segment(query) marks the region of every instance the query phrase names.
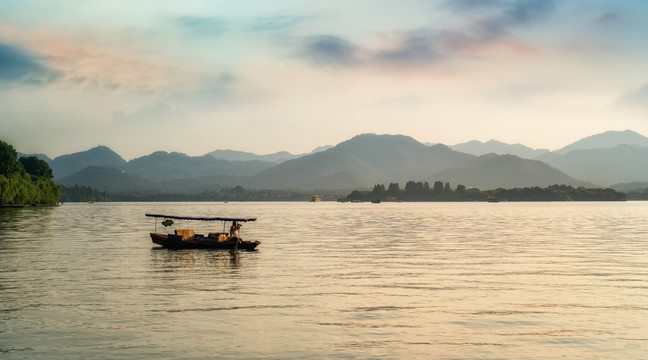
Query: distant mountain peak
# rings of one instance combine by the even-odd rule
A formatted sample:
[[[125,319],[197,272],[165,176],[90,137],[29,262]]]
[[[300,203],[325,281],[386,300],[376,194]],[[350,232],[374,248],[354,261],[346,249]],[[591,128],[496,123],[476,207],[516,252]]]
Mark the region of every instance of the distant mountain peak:
[[[621,144],[642,146],[643,147],[648,147],[648,138],[632,130],[625,130],[621,131],[609,131],[583,138],[573,143],[555,151],[555,153],[563,155],[571,151],[578,150],[584,150],[602,148],[613,148]]]
[[[255,154],[255,153],[227,149],[225,150],[216,150],[211,152],[205,155],[218,159],[232,161],[263,161],[273,163],[279,163],[301,156],[299,155],[294,155],[286,151],[280,151],[272,154],[262,155]]]
[[[478,156],[491,153],[502,155],[511,154],[523,158],[532,159],[542,154],[549,152],[549,150],[543,149],[533,149],[521,144],[509,144],[496,140],[492,139],[485,142],[474,140],[468,142],[455,145],[450,147],[454,150]]]
[[[101,145],[84,151],[57,157],[50,162],[55,178],[62,178],[72,174],[88,166],[100,166],[118,168],[123,166],[127,163],[122,157],[107,146]]]
[[[334,148],[341,148],[359,146],[368,146],[375,145],[384,146],[392,144],[397,145],[404,145],[406,144],[418,146],[426,146],[409,136],[398,134],[383,134],[365,133],[363,134],[357,135],[350,139],[342,142],[335,146]]]

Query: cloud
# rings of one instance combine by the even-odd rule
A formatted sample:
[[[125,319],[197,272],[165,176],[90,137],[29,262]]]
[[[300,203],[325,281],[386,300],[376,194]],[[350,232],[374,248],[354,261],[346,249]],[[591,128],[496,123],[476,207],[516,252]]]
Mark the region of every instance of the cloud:
[[[178,121],[182,121],[185,117],[185,112],[181,109],[173,109],[166,103],[159,101],[155,103],[141,108],[131,113],[127,114],[124,111],[120,110],[113,111],[112,117],[113,119],[113,123],[118,126],[131,125],[162,125]]]
[[[648,82],[640,88],[634,91],[627,93],[623,95],[612,104],[615,107],[622,107],[628,109],[637,110],[648,111]]]
[[[503,37],[509,36],[512,28],[518,26],[523,26],[546,18],[554,12],[555,8],[555,4],[553,0],[531,0],[497,1],[493,0],[480,3],[470,0],[462,0],[459,6],[455,5],[450,8],[464,15],[468,9],[476,9],[487,10],[486,13],[480,13],[467,18],[465,22],[466,26],[459,30],[472,38],[474,42],[478,42],[483,43],[497,40]]]
[[[373,56],[373,60],[383,64],[394,65],[425,65],[440,59],[441,55],[436,51],[436,45],[438,38],[433,32],[428,29],[423,28],[398,35],[390,47],[381,49],[376,51]]]
[[[113,34],[106,35],[99,41],[93,36],[87,37],[25,30],[10,24],[0,23],[0,42],[4,38],[11,39],[13,43],[21,43],[25,49],[33,49],[32,53],[38,51],[39,58],[16,48],[0,44],[0,81],[19,80],[33,83],[56,82],[63,88],[77,88],[85,92],[114,93],[128,94],[136,96],[167,96],[171,94],[201,92],[205,86],[214,87],[204,79],[221,78],[220,71],[211,67],[207,69],[192,65],[188,62],[176,62],[162,51],[156,51],[158,45],[152,42],[144,47],[131,46]],[[233,76],[227,76],[231,84]]]
[[[207,36],[218,36],[233,30],[239,30],[248,31],[254,33],[270,33],[283,32],[292,29],[304,21],[304,17],[289,15],[277,15],[242,20],[228,19],[216,17],[184,16],[175,19],[177,26],[187,31],[192,35]]]
[[[198,79],[192,87],[171,92],[166,98],[174,101],[178,101],[187,106],[205,108],[212,108],[222,106],[224,103],[236,100],[245,100],[250,96],[246,91],[250,91],[243,80],[230,73],[225,72],[220,74],[204,74]]]
[[[178,18],[177,22],[180,27],[196,35],[207,36],[220,35],[229,29],[230,25],[224,20],[219,18],[207,17],[184,16]]]
[[[502,17],[504,21],[512,25],[522,25],[546,18],[555,11],[555,2],[552,0],[517,0],[512,5],[505,9]]]
[[[470,13],[487,10],[495,9],[499,9],[506,5],[510,1],[506,0],[448,0],[441,6],[457,12],[466,13]]]
[[[488,12],[488,16],[492,20],[499,22],[505,25],[517,24],[522,25],[545,17],[553,12],[555,8],[555,0],[448,0],[441,6],[461,15],[475,15],[479,14],[484,15]]]
[[[433,66],[458,57],[469,57],[476,60],[478,54],[488,51],[505,51],[515,54],[532,54],[537,51],[514,36],[514,29],[548,18],[555,11],[555,0],[449,0],[442,4],[441,8],[449,10],[461,19],[455,25],[440,29],[426,27],[380,34],[377,41],[370,46],[355,43],[340,36],[328,35],[310,36],[302,39],[300,54],[314,64],[343,67],[354,66],[404,68]]]
[[[607,12],[595,19],[595,23],[604,25],[613,24],[615,25],[623,20],[623,16],[618,12]]]
[[[276,16],[262,17],[254,20],[249,24],[248,29],[251,31],[267,32],[270,31],[282,31],[291,29],[298,25],[302,23],[304,19],[303,17],[286,15],[278,15]]]
[[[350,66],[358,63],[358,57],[359,47],[340,37],[331,35],[319,35],[315,36],[310,36],[303,39],[299,53],[317,65]]]
[[[54,82],[60,78],[60,73],[41,64],[37,56],[33,56],[17,48],[0,44],[0,82],[19,82],[39,85]]]

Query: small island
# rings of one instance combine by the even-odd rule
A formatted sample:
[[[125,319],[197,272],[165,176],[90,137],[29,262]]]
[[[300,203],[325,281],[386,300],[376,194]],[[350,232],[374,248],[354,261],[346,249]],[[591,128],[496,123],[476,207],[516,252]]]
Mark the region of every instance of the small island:
[[[453,189],[448,182],[435,181],[432,187],[428,182],[408,181],[404,189],[400,189],[399,183],[391,183],[387,188],[382,184],[378,184],[370,191],[363,191],[355,190],[348,195],[345,200],[352,201],[440,201],[487,201],[491,202],[504,201],[628,201],[627,193],[620,192],[610,188],[595,188],[575,187],[568,185],[553,185],[542,188],[538,186],[508,189],[501,188],[485,191],[475,188],[468,188],[463,185],[458,185]]]

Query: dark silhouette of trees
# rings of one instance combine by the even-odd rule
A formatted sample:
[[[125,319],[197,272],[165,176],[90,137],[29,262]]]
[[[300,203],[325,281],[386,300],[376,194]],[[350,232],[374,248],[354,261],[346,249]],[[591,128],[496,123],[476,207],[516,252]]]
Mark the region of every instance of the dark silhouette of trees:
[[[58,202],[61,194],[61,188],[53,182],[51,169],[47,163],[34,157],[24,157],[20,159],[26,159],[24,163],[17,158],[17,153],[12,145],[0,140],[0,205],[17,205],[40,204],[54,204]],[[27,168],[23,165],[26,164]]]
[[[17,160],[17,152],[13,146],[3,141],[0,141],[0,175],[8,176],[20,171],[22,168],[21,164]]]
[[[80,186],[75,184],[74,186],[62,186],[62,194],[59,201],[66,202],[86,202],[90,201],[101,202],[105,202],[111,200],[106,192],[101,192],[93,188],[85,186]]]
[[[408,181],[404,190],[398,190],[398,183],[392,183],[387,191],[381,190],[385,187],[381,184],[376,184],[371,192],[355,190],[347,198],[351,200],[360,200],[367,201],[377,199],[383,201],[397,200],[402,201],[485,201],[490,198],[497,198],[503,201],[624,201],[628,199],[627,194],[608,188],[587,188],[581,187],[575,188],[568,185],[553,185],[543,188],[537,186],[531,187],[507,189],[501,188],[485,191],[475,188],[468,188],[460,183],[453,192],[449,182],[435,181],[432,190],[422,182]]]
[[[19,161],[22,165],[26,172],[36,177],[41,177],[49,179],[53,179],[53,172],[49,165],[46,161],[39,159],[35,156],[30,156],[26,157],[20,157]]]
[[[435,181],[433,187],[432,191],[436,194],[442,194],[444,191],[444,186],[443,182],[439,181]]]

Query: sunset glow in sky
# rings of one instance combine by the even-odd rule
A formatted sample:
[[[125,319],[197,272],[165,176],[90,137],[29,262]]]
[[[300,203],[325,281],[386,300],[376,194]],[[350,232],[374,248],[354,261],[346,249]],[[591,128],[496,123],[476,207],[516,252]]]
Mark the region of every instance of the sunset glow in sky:
[[[361,133],[407,134],[423,142],[454,144],[467,141],[492,139],[554,150],[583,137],[610,130],[631,129],[648,136],[648,0],[520,0],[194,1],[94,1],[4,0],[0,2],[0,138],[25,153],[42,153],[53,157],[105,144],[128,160],[160,149],[198,156],[217,149],[232,149],[263,154],[284,150],[294,153],[309,152],[319,145],[335,144]]]

